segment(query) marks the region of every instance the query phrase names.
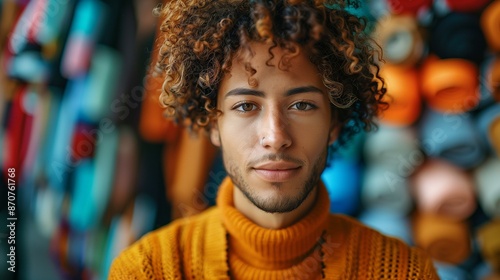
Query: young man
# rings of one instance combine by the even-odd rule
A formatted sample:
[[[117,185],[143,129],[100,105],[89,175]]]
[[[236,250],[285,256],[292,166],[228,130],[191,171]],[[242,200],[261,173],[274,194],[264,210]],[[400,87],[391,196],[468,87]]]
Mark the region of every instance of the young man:
[[[345,216],[329,214],[328,194],[319,178],[327,161],[328,147],[335,141],[343,144],[357,129],[373,127],[372,119],[377,113],[385,89],[376,64],[378,53],[364,33],[362,21],[344,11],[345,3],[330,1],[271,0],[259,1],[238,0],[196,1],[181,0],[169,2],[159,12],[164,18],[162,29],[165,34],[158,66],[166,75],[161,99],[174,119],[196,130],[206,128],[213,143],[222,149],[224,165],[228,174],[219,191],[216,206],[196,216],[178,220],[147,235],[127,249],[113,262],[109,279],[412,279],[438,279],[431,261],[420,251],[392,238],[386,237]]]

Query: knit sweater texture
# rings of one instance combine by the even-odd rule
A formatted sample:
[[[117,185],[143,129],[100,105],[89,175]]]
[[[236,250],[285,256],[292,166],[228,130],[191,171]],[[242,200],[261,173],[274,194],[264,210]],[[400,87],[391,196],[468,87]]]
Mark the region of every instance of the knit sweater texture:
[[[319,184],[316,203],[307,215],[293,225],[282,229],[268,229],[260,227],[241,214],[233,205],[233,185],[230,179],[226,179],[222,184],[217,197],[217,205],[198,215],[177,220],[168,225],[146,235],[126,249],[113,261],[108,279],[273,279],[359,279],[439,279],[431,261],[424,252],[417,248],[408,246],[398,239],[385,236],[344,215],[329,214],[329,201],[327,191],[323,184]]]

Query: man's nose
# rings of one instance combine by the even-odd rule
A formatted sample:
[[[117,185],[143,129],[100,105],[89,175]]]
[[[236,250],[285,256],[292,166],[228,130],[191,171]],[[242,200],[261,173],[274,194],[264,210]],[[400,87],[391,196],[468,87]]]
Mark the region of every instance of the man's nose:
[[[260,143],[264,148],[273,150],[278,151],[285,149],[291,146],[292,142],[291,136],[289,132],[289,123],[285,116],[283,112],[278,109],[273,109],[265,111],[262,117],[262,121],[260,127]]]

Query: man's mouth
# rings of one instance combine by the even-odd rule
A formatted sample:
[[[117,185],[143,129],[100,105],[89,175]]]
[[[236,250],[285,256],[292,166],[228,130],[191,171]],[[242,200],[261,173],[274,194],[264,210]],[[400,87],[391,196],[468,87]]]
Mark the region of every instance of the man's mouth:
[[[282,161],[271,161],[265,162],[257,165],[253,169],[260,178],[266,181],[273,182],[282,182],[287,181],[291,179],[298,173],[301,168],[301,166],[296,163],[292,162]]]

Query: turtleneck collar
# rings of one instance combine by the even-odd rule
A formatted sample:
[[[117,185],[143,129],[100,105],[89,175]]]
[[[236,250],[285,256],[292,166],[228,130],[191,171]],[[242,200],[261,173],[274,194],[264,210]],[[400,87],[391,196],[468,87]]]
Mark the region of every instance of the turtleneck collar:
[[[230,178],[226,178],[221,185],[219,191],[217,198],[217,206],[219,207],[224,225],[229,235],[230,256],[234,254],[236,258],[253,267],[263,269],[285,269],[300,263],[318,247],[318,242],[322,234],[326,228],[329,211],[329,201],[327,192],[325,186],[321,183],[316,187],[318,188],[316,201],[313,207],[304,217],[294,224],[288,227],[281,229],[269,229],[261,227],[257,225],[247,218],[235,208],[233,198],[233,192],[234,186]]]

